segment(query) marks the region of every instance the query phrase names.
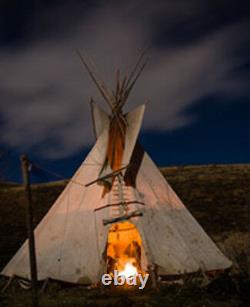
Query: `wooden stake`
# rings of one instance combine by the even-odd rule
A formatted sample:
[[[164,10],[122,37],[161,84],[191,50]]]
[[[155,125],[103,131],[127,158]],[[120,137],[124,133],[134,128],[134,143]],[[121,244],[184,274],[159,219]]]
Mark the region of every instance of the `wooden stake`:
[[[152,288],[157,290],[158,286],[157,288],[157,279],[156,266],[153,264],[152,263],[149,267],[149,270],[152,283]]]
[[[27,156],[23,154],[20,158],[22,167],[23,181],[25,191],[27,200],[26,221],[27,225],[28,241],[29,250],[30,270],[31,275],[32,295],[32,303],[33,307],[38,307],[39,305],[37,291],[37,268],[36,261],[35,246],[35,242],[33,228],[33,220],[32,199],[30,183],[30,172],[29,168],[30,164]]]

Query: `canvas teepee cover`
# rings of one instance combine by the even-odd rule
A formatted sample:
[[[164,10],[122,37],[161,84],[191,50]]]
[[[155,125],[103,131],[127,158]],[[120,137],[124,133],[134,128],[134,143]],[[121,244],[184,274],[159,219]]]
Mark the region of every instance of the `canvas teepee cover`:
[[[220,251],[189,212],[164,178],[137,140],[144,113],[144,105],[138,107],[131,112],[123,115],[122,108],[135,82],[144,66],[139,58],[136,68],[129,77],[120,82],[118,75],[116,92],[111,92],[101,83],[97,80],[95,75],[87,63],[83,60],[91,76],[111,108],[110,116],[92,101],[91,105],[96,141],[95,145],[59,197],[35,230],[36,249],[39,281],[48,278],[70,282],[87,284],[99,282],[105,270],[105,259],[107,251],[107,242],[110,230],[118,221],[125,224],[129,221],[137,228],[141,238],[141,262],[142,270],[147,271],[149,266],[153,265],[156,269],[158,275],[175,275],[202,270],[206,271],[226,269],[232,264]],[[15,275],[25,278],[30,278],[28,245],[27,240],[2,271],[2,275],[11,276]]]

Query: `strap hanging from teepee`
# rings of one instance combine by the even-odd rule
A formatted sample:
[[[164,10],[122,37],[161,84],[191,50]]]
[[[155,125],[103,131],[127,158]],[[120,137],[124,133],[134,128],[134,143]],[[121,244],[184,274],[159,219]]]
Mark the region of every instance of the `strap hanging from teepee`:
[[[114,177],[120,174],[121,174],[122,171],[130,167],[130,165],[128,165],[126,166],[121,168],[106,175],[98,178],[86,184],[85,183],[85,187],[87,187],[97,182],[101,181],[105,181],[105,179],[107,179],[111,177]]]

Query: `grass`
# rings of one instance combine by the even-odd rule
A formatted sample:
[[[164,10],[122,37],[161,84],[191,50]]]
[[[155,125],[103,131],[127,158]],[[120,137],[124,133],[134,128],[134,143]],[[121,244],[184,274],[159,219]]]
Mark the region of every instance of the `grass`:
[[[53,282],[49,283],[47,291],[40,295],[41,306],[170,306],[242,306],[250,306],[249,296],[250,290],[250,226],[249,222],[250,186],[250,165],[245,163],[240,165],[217,165],[174,167],[161,168],[161,171],[190,211],[226,255],[233,261],[234,265],[231,271],[220,276],[209,284],[202,285],[201,280],[196,278],[187,280],[184,285],[173,285],[165,284],[161,286],[158,292],[152,291],[151,287],[141,291],[130,290],[126,291],[119,290],[115,291],[108,289],[102,295],[99,289],[87,289],[81,286],[73,287]],[[25,215],[25,200],[22,187],[18,184],[6,183],[0,183],[0,269],[14,254],[26,238]],[[65,182],[55,182],[53,183],[34,185],[32,189],[34,208],[34,223],[37,224],[48,210],[65,186]],[[30,291],[23,290],[15,280],[6,293],[0,295],[0,306],[30,306]],[[6,278],[0,278],[0,288],[5,284]]]

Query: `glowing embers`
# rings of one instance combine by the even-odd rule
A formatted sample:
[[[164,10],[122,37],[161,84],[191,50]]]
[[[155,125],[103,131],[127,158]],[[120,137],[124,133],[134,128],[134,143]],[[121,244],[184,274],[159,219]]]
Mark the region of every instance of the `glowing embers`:
[[[136,228],[132,223],[128,222],[120,222],[122,223],[113,224],[109,230],[107,248],[107,273],[113,276],[115,270],[118,271],[118,276],[122,277],[123,276],[127,278],[136,276],[141,273],[143,273],[141,267],[141,246],[142,246],[140,234]]]
[[[138,272],[136,266],[131,262],[127,262],[126,264],[125,262],[124,268],[121,272],[120,270],[118,276],[126,276],[124,277],[128,278],[132,277],[137,276]]]

